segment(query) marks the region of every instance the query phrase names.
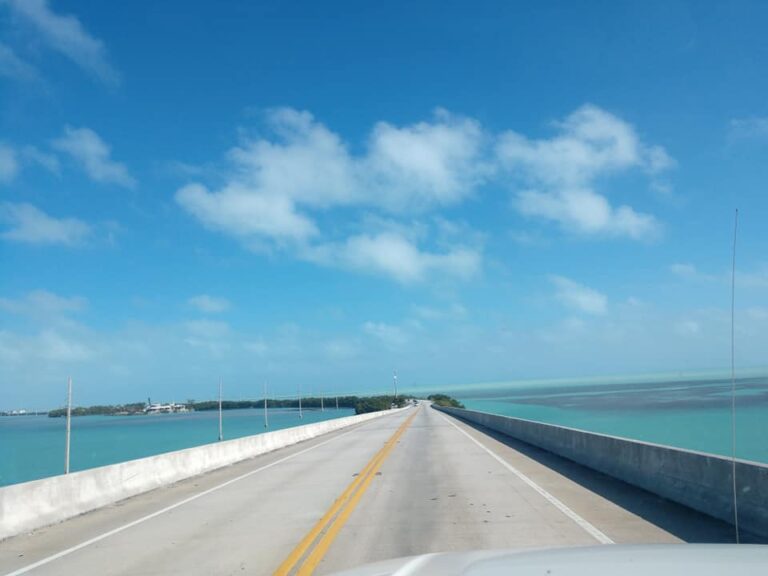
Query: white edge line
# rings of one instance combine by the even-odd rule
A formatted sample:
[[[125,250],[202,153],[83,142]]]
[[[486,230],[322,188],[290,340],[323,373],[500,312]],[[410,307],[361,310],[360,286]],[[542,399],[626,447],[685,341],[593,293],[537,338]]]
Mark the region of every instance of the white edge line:
[[[356,428],[312,446],[251,471],[201,492],[140,518],[69,548],[31,564],[4,575],[5,576],[19,576],[77,551],[147,521],[223,488],[272,467],[348,435],[356,430]]]
[[[449,419],[445,415],[439,414],[443,419],[471,440],[516,476],[548,501],[577,524],[599,542],[602,544],[614,544],[615,542],[605,534],[571,509],[561,501],[511,465],[495,453]]]

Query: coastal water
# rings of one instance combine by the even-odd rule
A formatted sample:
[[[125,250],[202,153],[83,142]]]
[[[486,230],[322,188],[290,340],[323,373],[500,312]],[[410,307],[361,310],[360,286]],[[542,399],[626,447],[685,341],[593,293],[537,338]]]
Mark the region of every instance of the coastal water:
[[[635,383],[498,384],[454,389],[449,393],[464,403],[467,408],[688,449],[728,456],[732,454],[731,382],[726,379],[674,380]],[[736,408],[736,457],[768,464],[768,376],[737,379]]]
[[[76,471],[215,442],[218,437],[218,411],[207,411],[175,414],[124,416],[83,416],[72,418],[71,453],[71,470]],[[0,416],[0,486],[62,474],[64,465],[65,419],[42,416]],[[353,409],[304,410],[301,420],[296,409],[269,409],[269,431],[355,414]],[[246,409],[242,410],[228,410],[223,413],[224,439],[232,439],[264,432],[263,409]]]

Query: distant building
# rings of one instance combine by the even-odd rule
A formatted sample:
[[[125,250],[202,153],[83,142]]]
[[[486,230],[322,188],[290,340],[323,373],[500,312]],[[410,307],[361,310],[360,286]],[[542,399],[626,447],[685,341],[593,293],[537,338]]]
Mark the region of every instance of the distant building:
[[[148,402],[144,409],[145,414],[179,413],[190,412],[189,408],[185,404],[169,403],[164,404],[154,403],[154,404]]]

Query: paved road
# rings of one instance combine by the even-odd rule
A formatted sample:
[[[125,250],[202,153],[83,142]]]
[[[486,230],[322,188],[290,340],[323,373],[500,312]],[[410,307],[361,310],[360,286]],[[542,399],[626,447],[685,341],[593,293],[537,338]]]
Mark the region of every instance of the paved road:
[[[543,546],[679,542],[680,538],[613,502],[651,502],[625,485],[605,478],[589,481],[558,466],[544,465],[536,455],[502,442],[426,406],[387,416],[234,465],[23,536],[0,542],[0,574],[80,575],[175,574],[273,574],[281,565],[290,572],[316,564],[316,574],[323,574],[382,559],[434,551]],[[696,524],[702,518],[660,503],[679,525]],[[316,538],[305,538],[321,520]],[[308,549],[295,550],[304,538]]]

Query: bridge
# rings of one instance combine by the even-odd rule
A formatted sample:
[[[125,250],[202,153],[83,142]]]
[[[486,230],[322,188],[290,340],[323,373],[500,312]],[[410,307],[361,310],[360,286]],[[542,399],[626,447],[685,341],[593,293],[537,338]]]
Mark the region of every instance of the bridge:
[[[399,411],[172,484],[42,529],[0,541],[0,574],[13,575],[244,574],[328,574],[376,561],[428,552],[552,546],[731,541],[733,527],[559,457],[468,424],[423,404],[418,407]]]

